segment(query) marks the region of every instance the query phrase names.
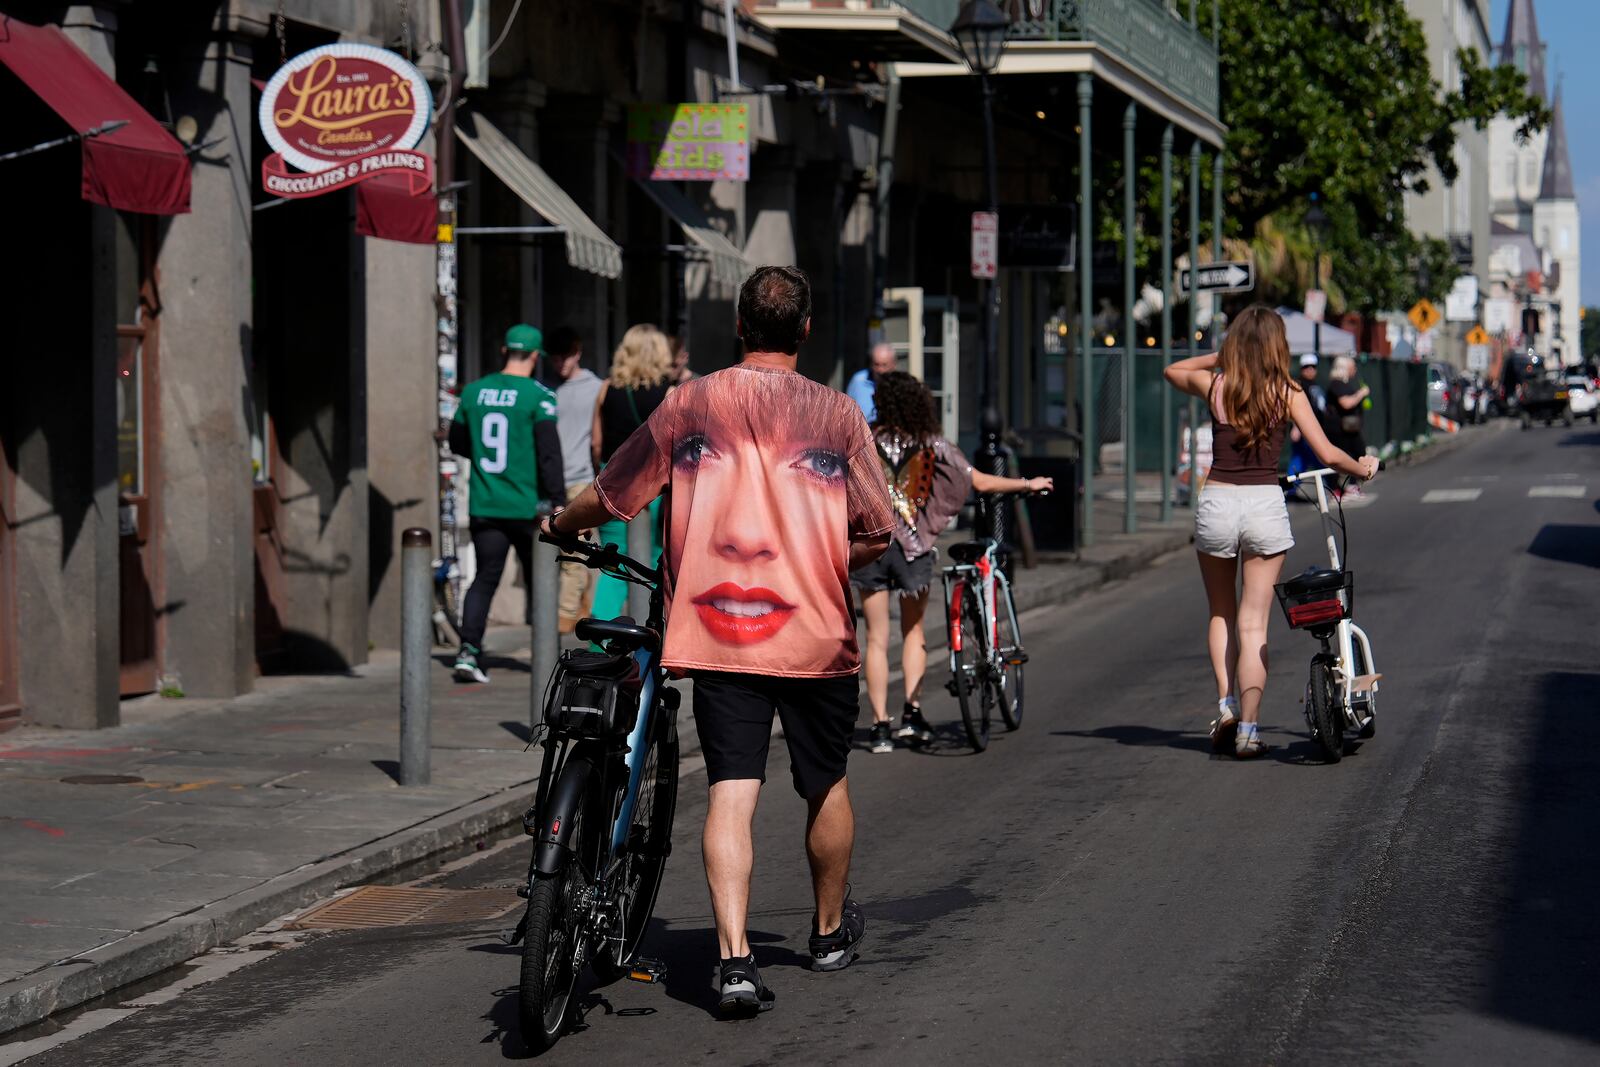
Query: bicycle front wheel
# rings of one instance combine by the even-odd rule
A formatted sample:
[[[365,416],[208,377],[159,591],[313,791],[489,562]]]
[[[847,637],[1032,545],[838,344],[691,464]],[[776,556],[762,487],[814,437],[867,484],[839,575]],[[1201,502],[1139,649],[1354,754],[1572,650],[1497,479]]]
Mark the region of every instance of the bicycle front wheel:
[[[1009,731],[1014,731],[1020,727],[1023,715],[1025,653],[1015,619],[1015,610],[1009,586],[1002,586],[1003,595],[997,607],[997,630],[996,653],[997,669],[991,677],[995,700],[1002,720]]]
[[[593,969],[602,982],[612,982],[628,974],[653,912],[670,849],[679,777],[679,745],[671,729],[665,729],[662,736],[647,752],[626,846],[627,852],[620,888],[622,925],[620,944],[607,940],[593,959]]]
[[[989,668],[989,652],[979,600],[974,586],[969,582],[964,585],[960,601],[959,633],[950,635],[959,641],[959,648],[953,646],[955,675],[953,680],[967,738],[974,752],[985,751],[989,740],[991,715],[995,702],[994,687],[988,684]]]

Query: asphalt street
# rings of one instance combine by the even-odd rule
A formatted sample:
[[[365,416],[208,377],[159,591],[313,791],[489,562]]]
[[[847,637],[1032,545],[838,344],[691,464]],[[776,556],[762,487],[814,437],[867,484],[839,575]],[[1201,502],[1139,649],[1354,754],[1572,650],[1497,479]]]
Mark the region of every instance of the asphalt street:
[[[1214,708],[1203,643],[1204,603],[1192,555],[1179,553],[1128,581],[1026,618],[1028,708],[1023,728],[975,756],[960,745],[954,703],[934,684],[928,711],[948,727],[930,750],[855,755],[850,778],[860,827],[852,880],[869,918],[867,949],[852,969],[822,976],[802,969],[811,908],[800,840],[803,814],[777,747],[759,820],[751,938],[778,1007],[755,1021],[723,1022],[712,1017],[715,945],[699,860],[704,774],[685,777],[672,860],[646,950],[668,964],[665,984],[586,988],[584,1024],[545,1059],[552,1063],[721,1061],[726,1063],[1055,1062],[1131,1063],[1594,1062],[1600,1055],[1600,914],[1592,899],[1600,861],[1600,432],[1559,429],[1491,432],[1447,457],[1380,476],[1364,506],[1348,511],[1357,618],[1371,634],[1383,680],[1376,737],[1337,765],[1323,764],[1308,738],[1299,702],[1314,641],[1273,621],[1271,677],[1263,719],[1272,757],[1248,764],[1210,756],[1204,730]],[[517,954],[494,937],[509,921],[320,933],[28,1060],[29,1064],[476,1064],[528,1056],[516,1029]],[[527,847],[514,843],[429,883],[457,888],[515,885],[527,865]],[[1289,572],[1322,558],[1315,512],[1297,507]]]

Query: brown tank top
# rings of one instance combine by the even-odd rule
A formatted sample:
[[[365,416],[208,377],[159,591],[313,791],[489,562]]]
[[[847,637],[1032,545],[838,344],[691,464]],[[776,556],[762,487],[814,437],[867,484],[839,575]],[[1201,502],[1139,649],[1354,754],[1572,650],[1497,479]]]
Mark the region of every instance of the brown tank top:
[[[1287,417],[1271,428],[1266,440],[1253,450],[1243,449],[1238,430],[1224,422],[1220,406],[1221,374],[1214,378],[1211,394],[1211,405],[1214,418],[1212,448],[1213,462],[1207,479],[1221,484],[1240,485],[1276,485],[1278,475],[1278,466],[1288,425]]]

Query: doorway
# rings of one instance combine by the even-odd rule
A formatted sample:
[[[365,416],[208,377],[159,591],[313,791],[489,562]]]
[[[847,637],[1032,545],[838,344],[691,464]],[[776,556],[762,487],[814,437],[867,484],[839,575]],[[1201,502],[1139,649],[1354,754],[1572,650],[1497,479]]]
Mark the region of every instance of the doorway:
[[[118,492],[120,607],[120,693],[126,697],[155,691],[161,667],[161,629],[159,617],[160,557],[159,354],[159,294],[155,264],[155,220],[149,216],[122,215],[118,229],[118,310],[116,376],[116,433]]]
[[[17,624],[15,594],[15,567],[12,529],[15,522],[13,496],[14,477],[11,456],[11,442],[0,431],[0,732],[20,719],[20,693],[17,678]]]

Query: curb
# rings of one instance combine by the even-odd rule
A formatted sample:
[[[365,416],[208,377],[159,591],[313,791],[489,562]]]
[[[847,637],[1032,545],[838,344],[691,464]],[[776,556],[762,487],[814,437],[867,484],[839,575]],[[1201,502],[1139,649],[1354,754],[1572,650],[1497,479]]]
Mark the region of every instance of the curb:
[[[0,1035],[40,1022],[54,1014],[180,964],[255,930],[273,919],[306,906],[342,888],[365,882],[480,836],[486,836],[518,822],[535,797],[536,785],[531,779],[397,831],[376,840],[272,878],[262,884],[137,931],[125,938],[0,985]]]

